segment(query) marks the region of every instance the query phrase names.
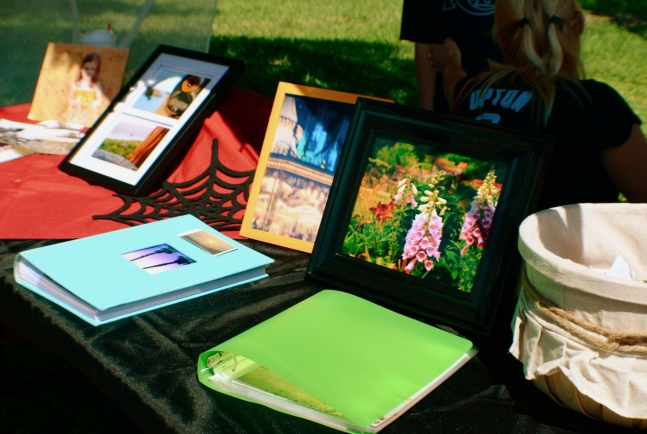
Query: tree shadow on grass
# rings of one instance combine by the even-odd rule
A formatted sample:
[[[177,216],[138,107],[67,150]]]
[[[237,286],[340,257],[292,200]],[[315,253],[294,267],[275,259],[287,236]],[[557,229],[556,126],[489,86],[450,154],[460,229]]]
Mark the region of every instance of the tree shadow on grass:
[[[619,26],[626,28],[630,32],[637,34],[647,40],[647,2],[634,0],[581,0],[582,6],[590,12],[598,16],[608,17],[611,21]]]
[[[210,51],[215,54],[238,58],[245,62],[247,69],[235,85],[263,94],[273,100],[279,80],[286,82],[391,99],[400,104],[418,106],[418,100],[414,64],[412,59],[397,58],[399,47],[393,44],[343,40],[333,40],[275,39],[216,36],[212,38]]]
[[[612,22],[613,22],[620,26],[624,27],[631,32],[640,35],[643,39],[647,39],[647,14],[643,15],[640,15],[628,13],[618,13],[611,17]]]

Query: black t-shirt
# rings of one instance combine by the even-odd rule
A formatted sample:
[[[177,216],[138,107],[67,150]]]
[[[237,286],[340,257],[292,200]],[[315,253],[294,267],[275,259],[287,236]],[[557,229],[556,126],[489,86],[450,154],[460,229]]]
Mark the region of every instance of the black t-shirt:
[[[488,69],[488,59],[503,62],[500,48],[493,38],[491,33],[495,0],[404,0],[403,6],[400,39],[423,43],[442,43],[446,37],[451,37],[461,50],[463,67],[471,76]],[[442,88],[442,80],[439,76],[436,85],[436,111],[449,112],[449,110]]]
[[[535,121],[536,97],[531,91],[529,85],[519,78],[509,76],[501,82],[487,90],[482,101],[481,94],[482,81],[463,79],[455,87],[460,99],[457,103],[457,114],[479,120],[491,122],[503,126],[550,134],[555,137],[555,146],[539,201],[537,210],[574,203],[601,203],[617,201],[619,191],[612,182],[601,161],[600,151],[606,148],[621,146],[629,139],[633,124],[642,122],[621,96],[609,85],[593,80],[583,80],[578,83],[566,83],[557,86],[553,108],[547,124]],[[467,82],[465,89],[461,90]]]

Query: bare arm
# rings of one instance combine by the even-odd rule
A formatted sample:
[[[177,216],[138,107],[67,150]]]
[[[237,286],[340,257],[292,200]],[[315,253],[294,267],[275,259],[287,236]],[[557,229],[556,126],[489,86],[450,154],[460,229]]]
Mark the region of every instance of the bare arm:
[[[621,146],[604,149],[601,153],[602,161],[612,180],[627,199],[631,202],[647,202],[647,176],[644,175],[647,170],[647,140],[642,132],[638,123],[632,125],[632,131],[628,140]]]
[[[431,110],[435,109],[434,101],[435,95],[435,89],[437,77],[437,72],[430,66],[428,57],[430,45],[416,42],[414,55],[418,90],[420,101],[420,106],[425,109]]]
[[[447,100],[448,100],[450,109],[452,109],[454,105],[455,91],[456,85],[459,80],[467,75],[465,71],[460,67],[454,67],[446,67],[444,72],[443,79],[443,87]]]
[[[102,89],[100,83],[95,83],[93,87],[93,88],[95,95],[95,99],[94,103],[95,107],[99,107],[101,105],[102,101],[102,94],[103,96]]]
[[[430,44],[429,57],[435,70],[443,74],[443,88],[446,97],[449,103],[449,107],[452,108],[454,103],[454,96],[456,84],[459,80],[467,75],[462,66],[462,59],[461,52],[457,45],[451,38],[447,38],[442,44]]]
[[[71,106],[72,105],[74,104],[76,99],[75,97],[75,93],[78,87],[78,85],[76,81],[75,81],[70,88],[70,91],[68,97],[68,102]]]

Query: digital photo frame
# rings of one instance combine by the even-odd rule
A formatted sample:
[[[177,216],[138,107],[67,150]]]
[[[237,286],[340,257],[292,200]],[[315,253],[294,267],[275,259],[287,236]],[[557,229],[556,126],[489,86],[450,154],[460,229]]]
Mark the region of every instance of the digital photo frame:
[[[305,276],[378,301],[468,330],[488,335],[516,251],[517,229],[522,219],[533,210],[552,149],[553,137],[495,127],[489,124],[414,108],[359,99]]]
[[[239,60],[164,45],[160,45],[121,90],[105,111],[58,167],[63,171],[119,192],[135,196],[147,194],[167,171],[199,129],[203,119],[213,111],[219,99],[244,71],[244,63]]]

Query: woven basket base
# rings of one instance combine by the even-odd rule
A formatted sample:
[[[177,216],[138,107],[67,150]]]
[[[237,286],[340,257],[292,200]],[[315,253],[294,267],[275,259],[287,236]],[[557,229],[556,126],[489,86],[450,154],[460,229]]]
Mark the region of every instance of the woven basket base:
[[[598,419],[610,424],[643,430],[647,430],[647,419],[633,419],[624,417],[612,411],[605,406],[580,393],[570,380],[560,370],[559,372],[550,375],[537,377],[533,382],[540,390],[559,404],[564,407],[574,410],[591,418]]]

